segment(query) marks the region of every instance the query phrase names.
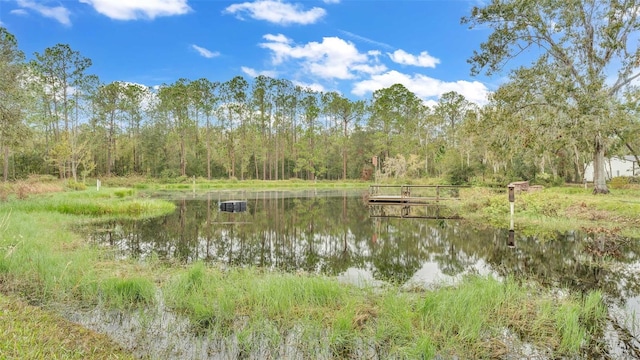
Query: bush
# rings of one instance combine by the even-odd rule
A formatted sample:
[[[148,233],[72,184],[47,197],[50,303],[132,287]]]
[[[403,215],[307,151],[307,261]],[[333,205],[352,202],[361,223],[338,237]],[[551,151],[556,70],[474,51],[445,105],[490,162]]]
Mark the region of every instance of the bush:
[[[615,177],[611,179],[609,183],[609,187],[612,189],[624,189],[629,188],[630,184],[634,183],[635,179],[636,178],[624,176],[619,176],[621,177]]]
[[[83,183],[78,182],[73,180],[68,180],[66,186],[68,189],[78,191],[86,190],[87,186]]]
[[[545,187],[551,187],[560,186],[564,184],[564,182],[563,178],[558,176],[554,177],[553,175],[546,173],[540,173],[535,175],[535,177],[531,183],[533,185],[541,185]]]
[[[470,179],[474,176],[474,171],[473,167],[464,165],[460,165],[455,167],[450,170],[448,174],[448,178],[449,182],[453,185],[465,185],[469,184]]]

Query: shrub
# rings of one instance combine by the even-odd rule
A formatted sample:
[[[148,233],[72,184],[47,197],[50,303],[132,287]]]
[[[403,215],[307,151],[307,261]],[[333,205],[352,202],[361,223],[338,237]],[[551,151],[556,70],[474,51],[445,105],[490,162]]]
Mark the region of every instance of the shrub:
[[[448,174],[448,178],[449,182],[453,185],[464,185],[469,184],[470,179],[474,176],[474,168],[470,166],[463,165],[459,165],[451,169]]]
[[[549,187],[560,186],[564,184],[564,180],[562,177],[558,176],[554,176],[550,174],[546,173],[540,173],[535,175],[535,177],[531,183],[533,184],[531,185],[541,185],[545,187]]]
[[[71,190],[79,191],[86,190],[86,185],[83,183],[78,182],[73,180],[68,180],[66,187]]]
[[[631,182],[630,177],[621,176],[619,177],[615,177],[611,179],[609,183],[609,187],[613,189],[624,189],[628,187],[628,186]]]

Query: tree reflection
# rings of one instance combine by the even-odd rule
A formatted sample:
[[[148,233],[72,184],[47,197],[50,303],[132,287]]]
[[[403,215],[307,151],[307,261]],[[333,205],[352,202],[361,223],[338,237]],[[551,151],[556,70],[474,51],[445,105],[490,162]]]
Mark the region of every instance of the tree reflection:
[[[638,264],[639,242],[620,239],[602,239],[603,234],[559,233],[555,240],[541,240],[533,236],[512,235],[513,246],[509,245],[509,232],[505,229],[477,229],[461,220],[436,220],[408,218],[372,218],[360,192],[350,191],[264,191],[245,194],[249,211],[238,213],[218,212],[218,201],[228,200],[223,193],[210,193],[199,199],[184,198],[176,201],[177,209],[173,214],[160,218],[135,221],[115,221],[103,224],[91,231],[91,238],[98,244],[110,247],[118,257],[144,258],[152,254],[164,259],[186,263],[198,260],[217,262],[235,266],[256,266],[294,272],[299,271],[337,275],[351,268],[359,268],[370,272],[375,279],[403,284],[427,263],[436,264],[442,274],[454,276],[471,271],[481,263],[498,275],[537,279],[546,284],[567,287],[580,291],[600,289],[612,298],[621,301],[640,293],[640,281],[637,271],[631,271],[629,264]],[[447,210],[411,208],[412,213],[430,214]]]

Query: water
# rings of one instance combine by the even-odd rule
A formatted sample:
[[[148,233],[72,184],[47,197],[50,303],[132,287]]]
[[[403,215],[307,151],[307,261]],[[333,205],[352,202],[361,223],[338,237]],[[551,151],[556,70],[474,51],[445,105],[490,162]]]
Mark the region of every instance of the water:
[[[599,289],[605,294],[612,316],[611,327],[619,326],[623,331],[609,331],[608,340],[614,356],[619,349],[638,347],[638,324],[640,308],[640,241],[577,231],[541,236],[516,233],[510,238],[506,223],[504,229],[474,227],[459,219],[432,219],[436,217],[456,217],[448,209],[423,206],[407,208],[398,207],[368,208],[362,191],[314,191],[213,192],[205,194],[162,194],[154,195],[175,201],[177,208],[173,214],[158,218],[135,221],[126,220],[103,223],[89,230],[91,241],[110,250],[115,258],[136,258],[142,261],[151,256],[172,262],[189,263],[199,260],[230,266],[256,266],[290,272],[305,272],[335,276],[342,281],[363,285],[389,282],[410,286],[428,287],[445,282],[453,282],[468,273],[533,278],[549,286],[581,292]],[[226,200],[247,200],[247,212],[230,213],[218,211],[218,203]],[[601,267],[603,257],[609,260]]]

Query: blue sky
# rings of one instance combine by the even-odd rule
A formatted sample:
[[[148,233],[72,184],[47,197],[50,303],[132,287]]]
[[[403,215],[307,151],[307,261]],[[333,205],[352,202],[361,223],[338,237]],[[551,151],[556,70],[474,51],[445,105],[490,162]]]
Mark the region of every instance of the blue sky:
[[[470,30],[459,22],[480,0],[260,0],[243,1],[201,0],[0,0],[0,24],[17,37],[20,47],[28,57],[58,43],[66,44],[94,62],[88,73],[97,74],[102,82],[123,81],[152,86],[171,83],[180,78],[195,80],[204,77],[214,81],[226,81],[238,75],[248,78],[261,74],[290,80],[297,84],[324,91],[338,91],[353,99],[369,98],[374,90],[401,83],[428,103],[433,103],[444,92],[456,91],[475,103],[484,104],[488,93],[495,89],[497,80],[484,77],[472,77],[467,60],[488,36],[488,30]]]

